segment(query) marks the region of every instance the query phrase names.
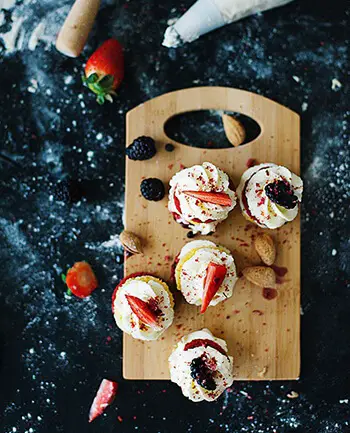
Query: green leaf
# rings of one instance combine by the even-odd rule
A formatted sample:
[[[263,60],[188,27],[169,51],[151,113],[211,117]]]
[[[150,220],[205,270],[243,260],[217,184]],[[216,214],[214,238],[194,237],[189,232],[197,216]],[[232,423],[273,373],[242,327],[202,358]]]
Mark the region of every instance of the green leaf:
[[[66,293],[68,296],[72,296],[72,291],[69,289],[67,289]]]
[[[61,276],[62,281],[66,284],[66,275],[62,273]]]
[[[97,102],[99,105],[103,105],[105,101],[105,97],[102,95],[98,95],[97,98]]]
[[[102,89],[110,89],[113,83],[114,79],[115,78],[111,75],[106,75],[99,81],[99,85],[100,85]]]
[[[93,84],[97,82],[98,80],[98,74],[94,73],[90,75],[89,75],[86,80],[87,83],[89,84]]]

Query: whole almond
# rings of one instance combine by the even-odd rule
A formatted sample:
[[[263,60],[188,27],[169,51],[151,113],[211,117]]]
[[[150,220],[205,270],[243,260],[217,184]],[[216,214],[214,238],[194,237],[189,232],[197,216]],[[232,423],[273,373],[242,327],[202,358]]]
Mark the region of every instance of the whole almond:
[[[124,231],[119,235],[119,239],[124,249],[133,254],[141,254],[142,252],[142,246],[141,241],[138,236],[133,233],[129,231]]]
[[[243,143],[245,139],[246,135],[245,130],[243,126],[240,121],[239,121],[233,117],[223,113],[222,118],[225,133],[227,138],[232,145],[236,147]]]
[[[263,233],[258,235],[255,240],[254,243],[255,248],[262,261],[267,265],[270,266],[274,263],[276,256],[276,250],[274,242],[272,238],[267,234]]]
[[[243,270],[243,276],[249,281],[257,286],[271,288],[276,284],[276,276],[274,270],[268,267],[262,266],[251,266],[253,267],[248,267]]]

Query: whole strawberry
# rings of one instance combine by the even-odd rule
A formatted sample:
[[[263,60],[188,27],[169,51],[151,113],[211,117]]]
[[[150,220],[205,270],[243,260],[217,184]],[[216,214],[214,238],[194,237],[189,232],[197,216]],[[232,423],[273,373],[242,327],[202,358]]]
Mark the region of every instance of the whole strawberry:
[[[82,77],[84,85],[97,95],[97,102],[101,105],[106,101],[113,102],[112,95],[116,95],[115,91],[120,85],[124,76],[124,59],[122,46],[116,39],[109,39],[102,44],[91,56],[88,60],[85,69],[85,76]]]
[[[76,262],[73,267],[69,269],[66,276],[63,276],[63,279],[72,293],[76,296],[80,298],[84,298],[90,296],[94,290],[98,287],[98,282],[96,277],[91,267],[88,263],[83,261],[84,262]]]

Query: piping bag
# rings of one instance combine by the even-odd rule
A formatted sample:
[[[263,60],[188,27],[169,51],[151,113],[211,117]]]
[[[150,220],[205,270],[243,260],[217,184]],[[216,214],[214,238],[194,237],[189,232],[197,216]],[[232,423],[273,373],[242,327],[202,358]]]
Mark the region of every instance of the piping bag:
[[[287,4],[293,0],[197,0],[187,12],[172,25],[167,28],[164,35],[163,46],[170,48],[175,48],[184,43],[192,42],[201,36],[223,26],[239,20],[250,15]]]

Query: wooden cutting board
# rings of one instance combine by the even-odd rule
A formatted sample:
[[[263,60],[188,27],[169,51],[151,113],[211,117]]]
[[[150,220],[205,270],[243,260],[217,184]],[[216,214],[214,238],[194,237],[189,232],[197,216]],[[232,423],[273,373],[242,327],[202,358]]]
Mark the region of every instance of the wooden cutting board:
[[[127,113],[126,122],[126,141],[127,145],[140,135],[148,135],[156,140],[158,152],[152,159],[145,161],[132,161],[126,158],[126,191],[125,228],[140,236],[144,245],[144,255],[134,255],[125,261],[125,275],[139,271],[148,272],[169,281],[172,261],[187,241],[187,231],[174,221],[167,209],[167,196],[160,202],[147,201],[140,195],[140,184],[143,178],[154,177],[161,179],[166,186],[171,177],[184,166],[188,167],[208,161],[227,172],[237,186],[250,157],[260,162],[272,162],[286,166],[299,175],[300,159],[299,116],[287,108],[259,95],[237,89],[221,87],[198,87],[168,93],[143,103]],[[271,300],[264,298],[262,289],[249,283],[242,277],[238,280],[231,298],[215,307],[210,307],[204,315],[199,315],[199,308],[186,303],[180,293],[176,291],[175,321],[159,341],[144,343],[124,334],[123,361],[123,374],[126,379],[169,379],[168,357],[173,347],[182,335],[207,326],[215,335],[227,341],[230,355],[234,356],[234,372],[237,380],[297,379],[299,375],[300,365],[300,222],[299,218],[277,230],[268,231],[275,239],[278,253],[276,265],[287,268],[287,272],[277,286],[278,297]],[[169,139],[164,133],[164,123],[175,114],[202,109],[224,110],[238,112],[254,119],[261,127],[261,134],[250,143],[235,148],[209,149],[189,147]],[[243,217],[237,204],[225,222],[219,225],[215,234],[207,238],[230,249],[233,253],[239,272],[247,265],[260,263],[253,246],[252,237],[263,230],[248,223]],[[165,152],[164,144],[171,142],[176,146],[174,152]]]

